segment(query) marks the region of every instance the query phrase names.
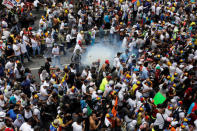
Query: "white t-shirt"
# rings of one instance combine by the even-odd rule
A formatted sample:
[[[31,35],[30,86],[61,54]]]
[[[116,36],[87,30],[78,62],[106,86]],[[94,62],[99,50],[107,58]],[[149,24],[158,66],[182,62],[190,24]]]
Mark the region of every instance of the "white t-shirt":
[[[14,127],[18,128],[22,127],[21,126],[24,122],[24,118],[21,118],[23,119],[19,121],[18,119],[15,120],[13,124],[14,126]]]
[[[27,45],[29,42],[29,38],[25,35],[23,35],[23,43],[25,43]]]
[[[120,60],[117,56],[116,58],[115,56],[113,66],[117,68],[118,67],[120,67]]]
[[[64,28],[64,22],[62,22],[60,26],[60,30],[63,30]]]
[[[16,56],[17,56],[21,55],[20,46],[20,44],[13,44],[13,48],[15,55]]]
[[[33,7],[37,7],[39,2],[39,0],[35,0],[33,4],[35,6]]]
[[[59,51],[59,47],[54,48],[56,47],[54,47],[52,50],[52,54],[55,56],[59,56],[60,52]]]
[[[40,110],[37,108],[36,107],[33,111],[33,115],[37,116],[40,121]]]
[[[110,34],[114,34],[115,31],[116,33],[115,27],[112,26],[110,29]]]
[[[4,106],[5,105],[5,101],[0,99],[0,111],[2,111],[2,109]]]
[[[136,101],[131,99],[130,97],[126,102],[129,104],[132,109],[135,107],[136,107]]]
[[[108,85],[105,86],[105,91],[103,96],[105,97],[112,91],[112,87]]]
[[[95,38],[96,32],[93,28],[92,30],[91,34],[92,32],[91,36],[94,40]]]
[[[75,122],[72,124],[73,130],[74,131],[82,131],[83,127],[82,129],[82,125],[78,125],[77,122]]]
[[[7,29],[8,25],[7,22],[3,20],[1,23],[2,25],[2,27],[6,27]]]
[[[52,44],[54,40],[51,38],[47,37],[46,39],[46,43],[47,47],[52,47]]]
[[[156,10],[156,15],[159,15],[160,13],[161,7],[157,7]]]
[[[21,78],[21,76],[17,68],[15,68],[14,71],[15,77],[19,79]]]
[[[86,88],[87,88],[83,83],[82,88],[82,94],[86,93]]]
[[[40,92],[41,94],[40,99],[42,100],[46,100],[47,98],[48,97],[44,95],[48,95],[47,90],[43,88],[45,87],[41,86]]]
[[[78,27],[82,27],[82,18],[80,18],[78,23]]]
[[[83,78],[88,76],[88,72],[85,70],[83,70],[81,76]]]
[[[155,12],[155,6],[154,4],[151,8],[152,12],[156,13]]]
[[[71,42],[71,35],[69,34],[67,34],[66,38],[66,42]]]
[[[26,122],[22,124],[19,130],[22,131],[33,131],[33,127],[32,129],[31,126],[27,123]]]
[[[77,41],[76,41],[78,45],[78,41],[82,41],[83,40],[83,36],[79,33],[77,35]]]
[[[0,128],[2,128],[6,126],[4,122],[0,122]]]
[[[31,111],[27,112],[25,109],[24,114],[25,118],[28,119],[32,117],[32,112]]]
[[[32,47],[37,47],[38,46],[38,42],[36,40],[32,39],[31,38]]]
[[[93,20],[92,17],[88,16],[88,25],[91,25]]]
[[[166,114],[162,114],[162,115],[159,113],[156,114],[156,119],[154,123],[154,125],[158,125],[159,127],[159,129],[163,129],[164,123],[164,118],[166,120],[167,119],[167,115]],[[162,118],[162,116],[163,116],[163,117]]]
[[[77,43],[74,49],[74,53],[73,51],[74,54],[78,48],[79,49],[81,53],[82,51],[82,49],[80,45],[78,44]]]
[[[20,44],[21,48],[21,51],[23,54],[27,52],[26,45],[26,43],[22,43]]]

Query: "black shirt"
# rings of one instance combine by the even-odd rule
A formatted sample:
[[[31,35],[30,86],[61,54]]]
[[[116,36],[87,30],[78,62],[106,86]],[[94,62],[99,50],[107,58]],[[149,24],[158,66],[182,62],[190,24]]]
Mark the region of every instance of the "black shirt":
[[[45,63],[45,68],[48,73],[50,74],[50,63],[48,62]]]
[[[5,53],[7,57],[14,55],[14,51],[11,47],[10,49],[7,49]]]

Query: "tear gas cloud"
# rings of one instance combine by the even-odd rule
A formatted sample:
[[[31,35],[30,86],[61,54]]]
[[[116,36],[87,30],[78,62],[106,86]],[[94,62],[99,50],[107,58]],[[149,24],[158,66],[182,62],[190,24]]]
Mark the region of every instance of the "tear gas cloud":
[[[109,60],[111,64],[112,62],[113,64],[113,60],[116,55],[119,50],[120,52],[120,47],[116,46],[118,45],[114,45],[104,42],[106,43],[100,43],[92,45],[94,46],[89,46],[86,50],[86,51],[82,56],[81,64],[82,63],[84,65],[92,65],[93,62],[98,61],[99,58],[100,60],[102,65],[105,61],[105,60]]]

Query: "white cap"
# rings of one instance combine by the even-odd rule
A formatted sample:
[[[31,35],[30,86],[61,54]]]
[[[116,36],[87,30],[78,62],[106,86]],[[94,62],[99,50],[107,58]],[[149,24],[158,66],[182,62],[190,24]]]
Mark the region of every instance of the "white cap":
[[[176,126],[178,123],[178,121],[172,121],[171,124],[171,126]]]
[[[175,104],[176,102],[176,100],[175,99],[171,99],[172,104]]]
[[[138,63],[139,65],[143,63],[141,62],[140,60]]]
[[[42,86],[50,86],[48,85],[50,84],[45,82]]]
[[[134,120],[130,123],[134,126],[138,123],[136,122],[138,121]]]
[[[185,66],[182,64],[178,67],[183,68]]]
[[[100,94],[103,92],[100,90],[98,90],[97,93]]]
[[[109,83],[110,86],[114,85],[114,81],[112,80],[110,80]]]
[[[180,112],[179,115],[180,118],[184,118],[185,117],[185,113],[184,112]]]
[[[1,37],[3,41],[4,40],[6,39],[6,36],[3,36]]]

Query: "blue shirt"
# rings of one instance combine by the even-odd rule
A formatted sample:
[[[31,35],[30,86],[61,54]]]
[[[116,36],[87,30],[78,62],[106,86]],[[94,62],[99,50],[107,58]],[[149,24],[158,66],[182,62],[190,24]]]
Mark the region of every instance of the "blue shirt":
[[[104,16],[104,20],[106,23],[110,23],[109,16],[107,15]]]
[[[120,56],[120,59],[124,61],[125,62],[128,60],[129,56],[128,54],[124,53]]]
[[[142,71],[142,75],[141,78],[143,79],[147,79],[148,77],[148,73],[147,69],[143,69]]]
[[[16,120],[17,115],[14,111],[13,109],[10,109],[7,114],[8,114],[10,118],[14,121]]]
[[[57,127],[56,129],[51,123],[50,127],[50,131],[57,131]]]

